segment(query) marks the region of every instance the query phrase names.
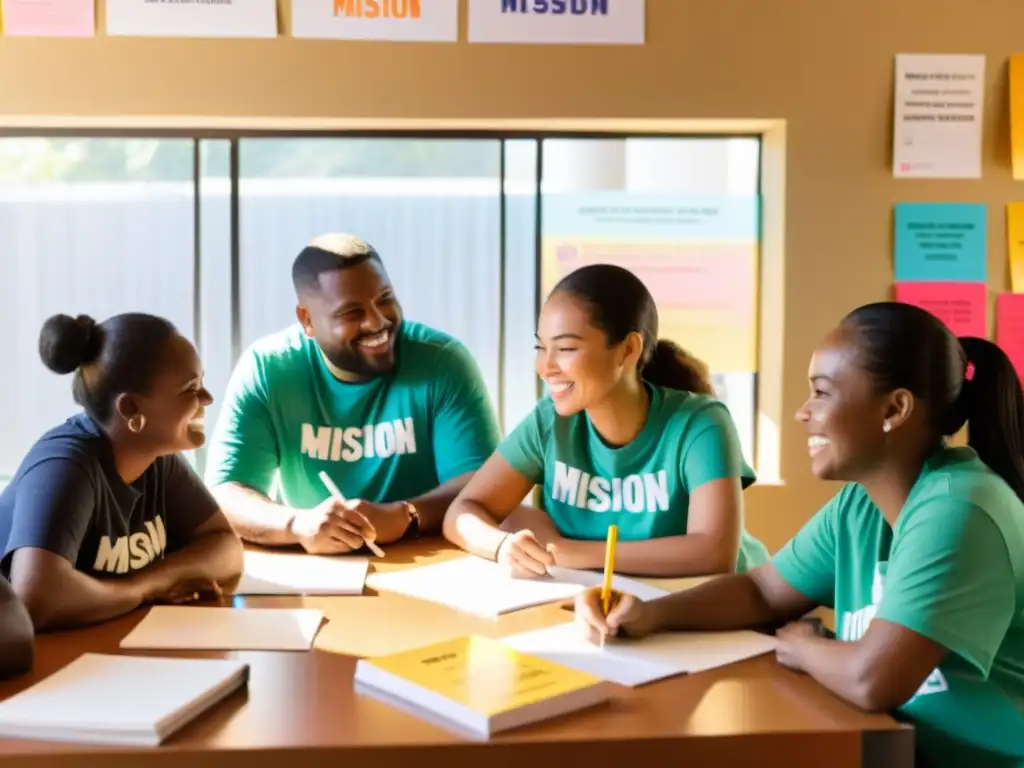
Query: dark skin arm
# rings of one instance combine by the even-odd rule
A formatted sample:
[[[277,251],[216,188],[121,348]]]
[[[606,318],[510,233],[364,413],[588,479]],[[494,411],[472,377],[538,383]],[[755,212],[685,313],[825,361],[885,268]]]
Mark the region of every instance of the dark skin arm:
[[[276,503],[260,492],[236,483],[228,483],[215,488],[212,492],[222,507],[230,510],[231,522],[241,539],[269,546],[286,546],[300,543],[293,526],[296,515],[307,511],[293,509]],[[375,541],[381,545],[399,540],[409,527],[410,519],[406,504],[402,501],[378,503],[360,499],[346,500],[346,505],[360,514],[372,526]],[[471,471],[451,479],[421,496],[408,500],[416,509],[420,519],[420,533],[426,535],[437,533],[448,508],[472,476]],[[342,546],[337,551],[349,551],[353,548]]]
[[[941,646],[906,628],[883,620],[873,620],[864,636],[858,641],[846,642],[818,637],[810,623],[798,620],[819,605],[788,585],[770,562],[747,573],[722,576],[688,590],[644,603],[626,595],[605,619],[600,609],[598,592],[590,590],[577,600],[577,616],[593,640],[604,634],[638,636],[661,631],[723,631],[743,629],[777,630],[777,658],[782,665],[808,674],[839,697],[867,711],[884,712],[902,704],[912,696],[947,652]]]
[[[420,519],[420,533],[424,535],[432,535],[440,532],[446,512],[473,476],[475,472],[466,472],[451,479],[424,494],[407,501],[415,507]],[[378,534],[378,540],[383,543],[399,539],[406,531],[410,522],[405,502],[393,502],[376,505],[361,502],[362,506],[377,507],[382,511],[380,524],[373,522]]]
[[[7,679],[27,673],[31,669],[34,657],[34,631],[31,617],[23,604],[19,601],[9,583],[0,576],[0,679]]]
[[[26,607],[37,632],[66,629],[99,623],[130,612],[142,604],[159,599],[183,585],[190,591],[205,593],[216,590],[219,586],[236,584],[242,570],[242,546],[222,514],[217,512],[195,530],[188,545],[146,569],[120,579],[100,579],[79,571],[67,559],[46,550],[28,547],[19,549],[13,554],[11,566],[11,585]]]
[[[885,620],[877,619],[872,621],[863,637],[853,643],[817,637],[806,623],[793,624],[779,630],[777,656],[780,663],[792,669],[806,673],[837,695],[858,707],[869,712],[885,712],[900,706],[910,699],[946,655],[946,649],[933,641],[903,626]]]

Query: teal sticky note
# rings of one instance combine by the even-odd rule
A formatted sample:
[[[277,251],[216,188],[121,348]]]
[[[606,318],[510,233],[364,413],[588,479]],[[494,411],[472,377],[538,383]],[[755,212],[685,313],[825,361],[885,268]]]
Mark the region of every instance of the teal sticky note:
[[[986,208],[984,204],[966,203],[898,203],[895,208],[895,282],[987,282],[987,261]]]

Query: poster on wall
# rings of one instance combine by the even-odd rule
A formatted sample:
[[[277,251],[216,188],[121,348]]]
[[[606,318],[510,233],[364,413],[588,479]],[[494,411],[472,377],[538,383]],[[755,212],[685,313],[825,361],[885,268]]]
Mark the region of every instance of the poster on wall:
[[[106,33],[115,36],[250,38],[272,38],[278,35],[276,0],[220,0],[216,3],[175,0],[106,0]]]
[[[0,0],[0,31],[9,36],[64,37],[91,37],[95,35],[95,0]]]
[[[468,37],[470,43],[576,44],[643,45],[645,40],[646,0],[468,0]]]
[[[292,5],[292,36],[299,38],[319,38],[361,40],[434,42],[458,42],[459,0],[293,0]]]
[[[757,371],[758,257],[760,205],[757,196],[717,197],[681,197],[608,191],[581,193],[546,194],[543,201],[541,282],[542,296],[546,296],[559,279],[578,268],[591,263],[614,263],[635,273],[651,291],[659,310],[660,336],[673,341],[708,364],[713,373],[747,373]]]
[[[987,337],[987,287],[985,283],[969,282],[897,282],[895,289],[895,301],[911,304],[927,311],[936,316],[957,336],[968,336]]]
[[[987,282],[987,212],[985,204],[971,203],[929,203],[910,202],[895,204],[895,277],[897,281],[950,282]]]
[[[1002,293],[997,296],[995,337],[996,343],[1010,359],[1019,377],[1024,381],[1024,295],[1016,293]]]
[[[982,129],[985,71],[985,59],[983,55],[898,54],[896,58],[895,87],[893,175],[898,178],[981,178]]]

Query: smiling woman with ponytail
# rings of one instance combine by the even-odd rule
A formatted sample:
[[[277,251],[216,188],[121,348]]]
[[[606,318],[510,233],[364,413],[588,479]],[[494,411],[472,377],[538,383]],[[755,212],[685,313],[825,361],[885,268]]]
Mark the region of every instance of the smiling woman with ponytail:
[[[743,571],[767,560],[766,548],[743,529],[742,491],[756,480],[743,458],[736,430],[726,406],[715,398],[706,365],[670,341],[658,338],[658,317],[654,299],[641,280],[622,267],[602,264],[580,267],[557,283],[544,305],[538,321],[536,370],[549,392],[469,482],[446,513],[444,534],[461,548],[499,561],[517,576],[543,575],[549,566],[600,568],[603,564],[608,525],[618,525],[617,567],[623,572],[656,576],[675,576]],[[535,485],[543,488],[543,511],[518,506]]]
[[[769,563],[746,574],[721,578],[681,594],[646,603],[627,597],[606,618],[590,592],[578,602],[576,614],[590,636],[637,636],[661,630],[704,631],[778,627],[776,658],[785,666],[806,673],[847,701],[870,711],[896,710],[915,727],[922,764],[939,768],[1024,767],[1024,393],[1010,360],[996,345],[979,338],[957,339],[937,317],[909,304],[888,302],[865,305],[851,312],[814,352],[809,371],[810,394],[796,416],[806,427],[812,472],[818,477],[847,483]],[[819,637],[801,617],[820,605],[835,609],[836,639]],[[968,447],[951,447],[944,441],[967,425]]]

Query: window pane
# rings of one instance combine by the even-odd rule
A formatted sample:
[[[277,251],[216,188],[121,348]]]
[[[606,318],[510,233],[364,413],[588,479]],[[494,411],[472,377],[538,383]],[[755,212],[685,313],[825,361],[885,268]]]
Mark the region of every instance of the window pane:
[[[645,279],[658,301],[663,335],[707,358],[719,396],[727,403],[736,423],[745,456],[753,464],[756,375],[756,338],[751,336],[757,307],[756,260],[760,142],[751,138],[687,138],[559,139],[542,141],[544,210],[550,213],[541,220],[542,233],[556,251],[544,255],[545,272],[540,277],[545,290],[576,261],[580,264],[590,261],[619,262]],[[737,336],[721,319],[729,315],[713,305],[726,306],[743,287],[742,281],[726,284],[717,273],[724,270],[737,278],[746,276],[749,295],[741,309],[749,314]],[[743,350],[740,340],[749,341],[748,354],[732,355],[742,362],[710,357],[711,352]],[[588,211],[573,219],[574,232],[563,232],[566,218],[555,212]],[[699,306],[689,303],[696,288],[715,295]],[[670,330],[673,325],[692,329],[682,339]],[[718,225],[726,211],[736,211],[727,224]],[[727,335],[738,343],[719,344]],[[527,352],[523,350],[519,365],[526,365]],[[636,202],[651,208],[632,208],[634,194]],[[558,201],[572,201],[556,208]]]
[[[231,276],[230,139],[200,141],[200,261],[200,327],[197,334],[204,367],[205,386],[215,399],[206,410],[207,431],[210,435],[217,419],[232,369],[232,335]],[[197,451],[197,470],[203,472],[206,447]]]
[[[46,370],[39,358],[37,346],[41,324],[53,313],[88,314],[100,321],[120,312],[140,311],[167,317],[189,338],[193,338],[194,284],[192,145],[191,139],[156,139],[0,138],[0,319],[7,331],[0,338],[0,355],[18,375],[0,377],[0,422],[5,426],[0,446],[0,476],[11,475],[32,443],[45,431],[78,410],[70,395],[71,376],[59,377]]]
[[[478,361],[492,397],[497,403],[499,328],[500,207],[500,142],[495,140],[367,139],[244,139],[240,145],[241,307],[242,347],[295,321],[295,297],[290,278],[292,260],[313,237],[328,232],[348,232],[364,238],[377,248],[395,286],[405,317],[449,333],[463,342]]]

